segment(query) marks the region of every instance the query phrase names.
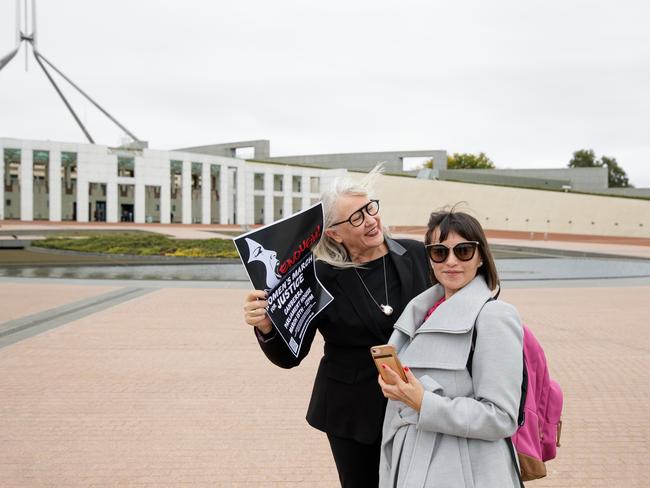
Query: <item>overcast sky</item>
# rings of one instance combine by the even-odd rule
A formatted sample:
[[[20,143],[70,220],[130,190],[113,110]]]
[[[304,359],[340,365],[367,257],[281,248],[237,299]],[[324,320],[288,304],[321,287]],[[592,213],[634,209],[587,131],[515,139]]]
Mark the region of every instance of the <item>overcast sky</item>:
[[[166,149],[252,139],[270,139],[272,155],[431,149],[444,149],[450,152],[484,152],[501,168],[565,167],[574,150],[586,148],[618,160],[636,187],[650,187],[650,3],[646,0],[527,0],[437,1],[333,0],[314,2],[303,0],[173,0],[56,0],[37,3],[38,44],[40,52],[153,149]],[[31,56],[26,73],[24,50],[0,72],[0,137],[86,142],[84,136]],[[97,143],[117,145],[122,133],[61,82]],[[11,49],[14,33],[14,0],[0,0],[0,57]]]

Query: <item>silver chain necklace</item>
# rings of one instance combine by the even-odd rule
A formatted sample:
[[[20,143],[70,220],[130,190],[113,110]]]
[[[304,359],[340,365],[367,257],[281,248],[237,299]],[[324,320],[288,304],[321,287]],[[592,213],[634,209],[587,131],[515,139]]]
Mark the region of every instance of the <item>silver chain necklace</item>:
[[[356,267],[353,268],[365,290],[372,300],[386,316],[391,316],[394,310],[388,303],[387,279],[386,274],[385,256],[382,256],[383,271],[384,275],[384,280],[386,300],[386,304],[381,304],[377,302],[370,292],[358,271]]]

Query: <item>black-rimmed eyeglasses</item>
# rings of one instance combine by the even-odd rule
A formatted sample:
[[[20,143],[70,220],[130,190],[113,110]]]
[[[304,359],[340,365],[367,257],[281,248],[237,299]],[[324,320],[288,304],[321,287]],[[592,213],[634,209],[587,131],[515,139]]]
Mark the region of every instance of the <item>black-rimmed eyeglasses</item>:
[[[474,256],[476,250],[480,243],[477,241],[465,241],[457,244],[452,247],[451,248],[441,243],[429,244],[425,246],[427,248],[429,256],[434,263],[444,263],[452,250],[457,259],[464,262],[471,260]]]
[[[348,219],[343,220],[332,224],[329,226],[331,227],[342,224],[346,222],[355,227],[362,225],[365,219],[365,214],[372,216],[376,215],[379,210],[379,200],[369,200],[371,201],[351,214]]]

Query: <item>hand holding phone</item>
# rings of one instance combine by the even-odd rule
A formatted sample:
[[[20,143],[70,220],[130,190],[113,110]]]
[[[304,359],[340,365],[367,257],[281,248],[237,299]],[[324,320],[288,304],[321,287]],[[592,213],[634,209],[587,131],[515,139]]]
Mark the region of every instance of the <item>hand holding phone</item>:
[[[407,380],[402,366],[397,356],[394,346],[388,344],[383,345],[378,345],[370,348],[370,352],[380,375],[385,382],[390,384],[391,380],[382,367],[384,364],[398,374],[403,381],[407,382]]]

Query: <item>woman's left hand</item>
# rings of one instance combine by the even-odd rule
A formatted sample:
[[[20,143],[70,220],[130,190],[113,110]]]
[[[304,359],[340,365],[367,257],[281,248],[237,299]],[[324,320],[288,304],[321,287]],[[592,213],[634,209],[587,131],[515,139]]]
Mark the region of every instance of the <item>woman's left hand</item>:
[[[377,378],[384,396],[389,399],[401,401],[410,407],[419,412],[420,410],[424,394],[424,389],[420,381],[416,378],[408,367],[404,367],[404,371],[408,382],[404,382],[399,375],[386,365],[382,365],[386,373],[391,380],[391,384],[384,381],[381,375]]]

